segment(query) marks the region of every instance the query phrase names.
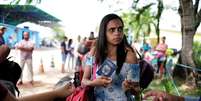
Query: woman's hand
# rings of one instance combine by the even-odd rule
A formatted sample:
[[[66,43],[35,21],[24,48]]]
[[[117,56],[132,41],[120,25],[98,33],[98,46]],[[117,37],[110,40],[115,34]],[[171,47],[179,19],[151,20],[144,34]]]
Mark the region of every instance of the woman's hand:
[[[64,85],[61,87],[55,89],[55,95],[56,93],[57,97],[61,97],[62,98],[68,96],[72,93],[73,93],[73,92],[75,89],[74,85],[71,83],[67,83],[69,84]]]
[[[108,77],[104,76],[102,76],[93,80],[93,84],[96,86],[104,86],[105,87],[112,83],[112,79]]]
[[[124,90],[125,91],[129,91],[133,94],[136,95],[140,93],[140,89],[139,82],[133,82],[129,80],[124,80],[122,84],[122,86]]]

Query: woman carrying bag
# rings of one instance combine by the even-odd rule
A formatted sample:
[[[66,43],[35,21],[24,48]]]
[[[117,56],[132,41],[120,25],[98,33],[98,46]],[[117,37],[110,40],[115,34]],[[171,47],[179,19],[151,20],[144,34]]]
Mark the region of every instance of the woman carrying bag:
[[[122,20],[118,15],[114,14],[108,14],[102,19],[99,30],[99,35],[97,40],[96,45],[89,53],[89,54],[86,59],[86,65],[84,68],[84,73],[82,81],[82,85],[95,87],[94,88],[94,96],[96,97],[96,101],[128,101],[128,97],[126,92],[131,91],[130,93],[135,95],[139,94],[140,89],[139,82],[140,74],[140,70],[137,59],[136,54],[129,44],[127,44],[127,41],[125,36],[123,32],[124,25]],[[94,70],[96,78],[92,80],[92,70]],[[92,69],[95,64],[97,68],[96,70]]]

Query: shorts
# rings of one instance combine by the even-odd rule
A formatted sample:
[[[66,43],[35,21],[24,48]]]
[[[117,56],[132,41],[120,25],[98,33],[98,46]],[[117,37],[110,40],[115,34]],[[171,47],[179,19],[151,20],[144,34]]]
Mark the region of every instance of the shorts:
[[[65,64],[67,56],[67,54],[63,53],[61,53],[62,57],[62,64]]]

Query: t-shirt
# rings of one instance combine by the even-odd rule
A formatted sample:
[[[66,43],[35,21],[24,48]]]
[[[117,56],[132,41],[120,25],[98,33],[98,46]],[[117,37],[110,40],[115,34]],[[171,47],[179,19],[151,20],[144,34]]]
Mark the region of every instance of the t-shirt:
[[[69,47],[68,45],[66,49],[68,53],[69,54],[72,56],[74,55],[74,45],[72,43]]]
[[[31,40],[25,41],[27,40],[22,40],[17,44],[17,48],[18,47],[30,48],[33,47],[34,49],[34,44]],[[32,59],[32,52],[29,52],[20,50],[20,53],[21,59]]]
[[[165,53],[168,47],[168,45],[164,43],[161,43],[157,45],[156,50],[160,51],[161,52]]]
[[[152,47],[148,44],[143,44],[143,46],[142,47],[145,52],[150,50],[151,48]]]
[[[60,46],[64,48],[65,55],[66,53],[67,55],[66,44],[64,40],[63,43],[62,41]]]
[[[0,82],[0,101],[3,101],[8,93],[8,91]]]

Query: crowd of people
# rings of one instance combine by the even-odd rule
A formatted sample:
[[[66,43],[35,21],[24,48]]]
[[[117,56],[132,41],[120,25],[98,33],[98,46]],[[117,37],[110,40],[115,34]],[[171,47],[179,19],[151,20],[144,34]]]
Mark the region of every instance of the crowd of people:
[[[126,37],[124,33],[124,24],[122,18],[115,14],[109,14],[104,16],[100,24],[99,28],[98,37],[95,39],[93,31],[88,39],[83,39],[76,48],[81,52],[74,53],[75,47],[73,44],[73,40],[66,37],[65,36],[61,45],[61,56],[62,60],[61,71],[63,74],[65,71],[65,66],[66,58],[72,59],[76,58],[76,67],[73,60],[72,63],[68,62],[67,68],[77,67],[79,72],[79,68],[82,67],[84,72],[83,77],[81,83],[82,86],[89,86],[94,87],[94,95],[96,101],[128,101],[128,91],[132,95],[137,96],[141,93],[139,84],[140,78],[140,69],[137,58],[135,49],[128,43]],[[29,96],[23,97],[17,97],[13,96],[7,88],[0,82],[0,100],[3,101],[51,101],[59,97],[66,97],[75,91],[75,86],[71,83],[66,84],[59,88],[46,92],[38,94],[34,94]],[[30,73],[30,83],[34,82],[33,81],[32,54],[34,49],[34,45],[29,39],[29,33],[24,31],[23,36],[23,40],[16,45],[16,48],[21,51],[21,61],[20,66],[23,71],[24,63],[27,63]],[[201,101],[201,97],[185,97],[172,95],[165,92],[159,91],[147,91],[142,99],[146,100],[150,97],[155,97],[151,100],[158,101]],[[6,59],[10,51],[9,47],[6,46],[3,38],[3,34],[7,28],[3,27],[0,27],[0,64]],[[165,51],[168,47],[165,41],[165,37],[163,37],[161,42],[156,48],[156,50],[159,54],[156,56],[162,60],[165,55]],[[143,47],[143,53],[149,51],[150,47],[145,40]],[[17,84],[23,84],[21,77]],[[79,49],[83,45],[86,47]]]

